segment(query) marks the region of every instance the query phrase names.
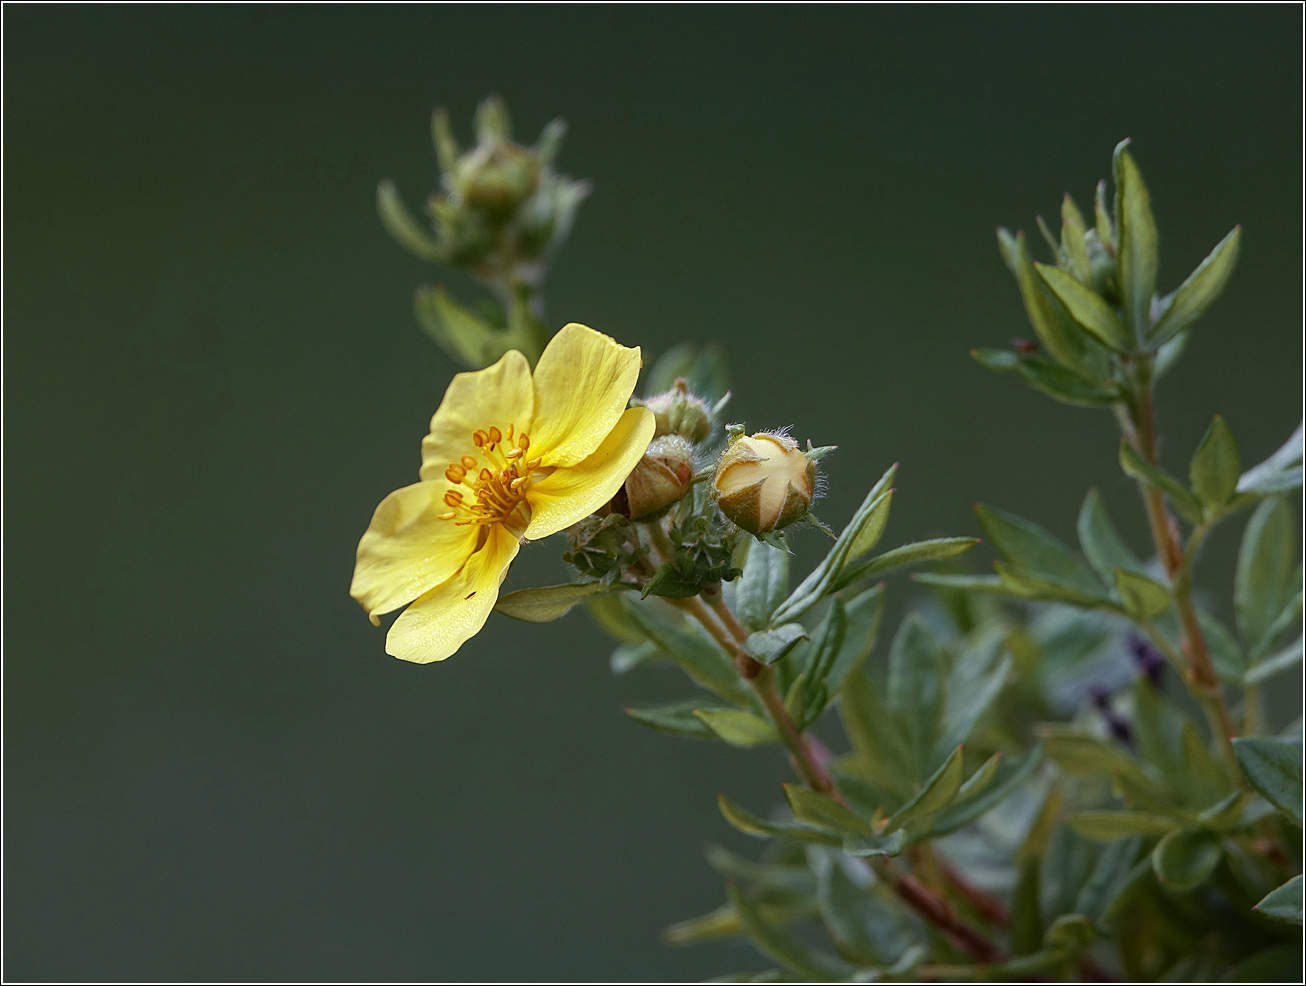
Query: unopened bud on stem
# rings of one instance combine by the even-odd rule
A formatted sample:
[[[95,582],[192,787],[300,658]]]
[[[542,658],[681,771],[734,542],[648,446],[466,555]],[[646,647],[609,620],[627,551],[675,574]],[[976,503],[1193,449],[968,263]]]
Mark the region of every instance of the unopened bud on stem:
[[[676,435],[667,435],[654,439],[610,505],[613,512],[620,513],[632,520],[647,519],[682,499],[690,490],[694,473],[692,459],[692,447],[689,439]]]
[[[805,454],[794,440],[785,435],[761,433],[746,437],[740,430],[732,439],[720,460],[713,483],[718,505],[724,515],[744,530],[758,537],[784,528],[806,517],[816,492],[816,459]]]

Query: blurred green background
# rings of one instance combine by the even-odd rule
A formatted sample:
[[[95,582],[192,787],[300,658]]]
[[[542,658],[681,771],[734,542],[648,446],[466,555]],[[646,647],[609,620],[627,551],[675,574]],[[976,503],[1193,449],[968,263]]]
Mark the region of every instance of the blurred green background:
[[[580,615],[537,629],[497,618],[447,664],[416,668],[384,656],[382,636],[347,595],[355,545],[379,499],[416,478],[418,442],[455,366],[414,325],[411,291],[439,277],[470,298],[474,288],[412,258],[387,238],[373,212],[376,181],[390,176],[413,204],[436,185],[428,114],[443,103],[464,140],[478,99],[502,92],[527,142],[556,114],[572,125],[560,167],[596,185],[548,285],[551,322],[583,321],[655,355],[682,339],[724,341],[734,362],[736,418],[838,446],[821,515],[839,526],[890,461],[903,462],[887,545],[934,533],[974,533],[973,500],[1021,512],[1069,539],[1085,488],[1098,484],[1138,548],[1145,532],[1107,414],[1064,408],[976,366],[966,350],[1030,334],[992,232],[1054,214],[1066,189],[1086,205],[1118,139],[1129,135],[1152,190],[1163,242],[1162,290],[1172,289],[1236,221],[1247,232],[1240,270],[1162,390],[1163,459],[1180,473],[1215,410],[1227,416],[1249,465],[1277,448],[1301,416],[1301,9],[1287,6],[1139,8],[325,8],[9,7],[4,14],[5,975],[22,980],[695,979],[763,964],[745,944],[670,950],[657,937],[664,924],[717,906],[724,894],[699,852],[712,839],[739,845],[714,808],[716,790],[765,805],[786,768],[774,751],[746,753],[647,732],[621,715],[625,703],[686,695],[677,672],[609,675],[606,640]],[[1239,525],[1210,546],[1202,571],[1222,601]],[[553,579],[559,565],[552,543],[525,553],[509,587]],[[821,549],[819,533],[796,538],[804,564]],[[913,589],[899,580],[889,590],[900,612]]]

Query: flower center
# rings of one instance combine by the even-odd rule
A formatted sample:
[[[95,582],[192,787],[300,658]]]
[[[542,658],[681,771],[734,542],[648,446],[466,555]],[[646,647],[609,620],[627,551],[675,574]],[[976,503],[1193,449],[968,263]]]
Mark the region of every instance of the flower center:
[[[509,424],[506,434],[497,427],[475,430],[471,440],[481,453],[481,460],[469,454],[462,456],[459,462],[448,464],[444,476],[455,487],[444,494],[444,504],[453,509],[439,516],[460,525],[483,525],[502,523],[514,531],[524,531],[531,515],[524,496],[540,463],[540,458],[526,459],[531,442],[527,434],[519,432],[514,441],[514,426]]]

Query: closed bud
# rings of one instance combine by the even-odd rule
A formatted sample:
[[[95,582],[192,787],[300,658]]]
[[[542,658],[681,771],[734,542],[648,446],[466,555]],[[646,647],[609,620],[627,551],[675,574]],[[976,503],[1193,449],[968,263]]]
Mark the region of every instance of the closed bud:
[[[744,437],[742,430],[733,438],[720,459],[713,483],[718,505],[724,515],[741,528],[758,537],[784,528],[806,517],[816,491],[816,460],[804,453],[793,439],[785,435],[762,433]]]
[[[611,510],[634,520],[649,518],[682,499],[691,489],[693,476],[692,447],[688,440],[679,435],[667,435],[654,439],[610,505]]]
[[[540,180],[540,168],[534,156],[525,149],[509,141],[503,140],[490,142],[484,141],[459,161],[455,181],[459,195],[467,205],[483,211],[496,219],[508,219],[537,190]]]
[[[687,382],[678,376],[672,389],[666,392],[644,400],[643,404],[653,411],[655,418],[655,436],[678,435],[695,444],[703,441],[710,435],[713,425],[712,408],[706,401],[689,392]]]

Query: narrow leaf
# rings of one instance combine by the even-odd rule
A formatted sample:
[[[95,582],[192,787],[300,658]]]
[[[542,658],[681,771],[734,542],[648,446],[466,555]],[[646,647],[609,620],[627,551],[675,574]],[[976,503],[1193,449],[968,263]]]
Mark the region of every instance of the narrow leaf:
[[[1056,267],[1035,264],[1036,269],[1044,281],[1078,325],[1108,347],[1118,352],[1128,352],[1134,348],[1133,340],[1115,313],[1102,297],[1074,276]]]
[[[1075,911],[1096,921],[1100,922],[1115,901],[1129,885],[1132,867],[1142,844],[1142,838],[1137,835],[1120,839],[1104,849],[1099,857],[1093,873],[1081,890],[1075,904]]]
[[[1257,656],[1274,643],[1267,639],[1267,632],[1292,595],[1292,571],[1297,549],[1294,519],[1286,501],[1276,497],[1268,499],[1259,506],[1248,522],[1240,549],[1236,570],[1234,600],[1238,627],[1249,654]]]
[[[518,590],[499,597],[493,609],[517,620],[534,623],[546,623],[559,619],[586,598],[612,591],[609,587],[599,582],[578,584],[567,584]]]
[[[1259,684],[1278,672],[1289,669],[1303,660],[1303,637],[1299,636],[1295,642],[1263,659],[1244,674],[1242,681],[1248,685]]]
[[[1147,340],[1149,349],[1154,350],[1193,324],[1222,292],[1231,275],[1238,256],[1241,238],[1241,226],[1235,226],[1191,274],[1176,291],[1165,313],[1152,329]]]
[[[735,602],[739,619],[744,626],[753,631],[760,631],[769,626],[772,614],[788,593],[789,552],[752,538],[744,538],[741,542],[746,545],[747,554],[742,564],[743,574],[735,585]]]
[[[1192,489],[1207,511],[1214,511],[1226,505],[1233,496],[1239,481],[1240,469],[1237,445],[1231,430],[1220,415],[1215,415],[1212,423],[1190,462],[1190,480]]]
[[[1122,439],[1119,456],[1121,467],[1126,474],[1158,489],[1167,496],[1174,508],[1190,523],[1200,523],[1203,517],[1202,505],[1183,485],[1158,467],[1154,466],[1142,459],[1126,439]]]
[[[1167,834],[1155,848],[1151,857],[1153,870],[1159,881],[1169,888],[1180,890],[1189,889],[1207,881],[1222,858],[1223,852],[1219,838],[1216,834],[1204,829],[1180,829]]]
[[[774,664],[792,651],[800,641],[807,639],[806,629],[800,623],[788,623],[775,629],[756,632],[749,635],[744,645],[745,650],[756,659],[765,664]]]
[[[785,783],[783,789],[786,799],[796,819],[800,821],[841,832],[871,834],[868,824],[850,810],[829,797],[801,786]]]
[[[790,595],[773,614],[771,622],[778,624],[795,621],[816,606],[831,590],[847,559],[871,549],[887,518],[887,506],[892,490],[888,488],[896,471],[896,463],[884,475],[867,496],[824,560]]]
[[[444,262],[444,255],[430,233],[409,212],[392,181],[386,180],[379,183],[377,190],[377,210],[383,226],[398,243],[420,258],[437,262]]]
[[[1159,259],[1158,234],[1152,213],[1149,194],[1137,165],[1127,149],[1128,141],[1122,141],[1115,154],[1116,209],[1118,275],[1128,326],[1139,340],[1145,338],[1150,329],[1150,310],[1155,289]]]
[[[846,628],[842,643],[825,681],[831,695],[837,694],[847,679],[859,669],[871,650],[877,638],[883,612],[884,594],[884,584],[880,583],[854,597],[845,604]]]
[[[1240,493],[1248,492],[1264,495],[1302,487],[1303,437],[1303,425],[1299,424],[1294,433],[1282,447],[1266,460],[1241,475],[1237,488]]]
[[[1170,601],[1168,590],[1163,586],[1147,577],[1127,571],[1122,568],[1115,568],[1114,573],[1116,589],[1123,603],[1126,612],[1137,621],[1147,623],[1155,620],[1169,609]]]
[[[1247,780],[1263,797],[1301,827],[1303,822],[1302,811],[1303,785],[1303,751],[1300,745],[1269,737],[1240,737],[1233,740],[1236,758],[1240,769]]]
[[[715,735],[695,714],[696,710],[702,710],[702,701],[691,701],[650,708],[626,708],[625,713],[635,721],[659,731],[705,739],[715,739]]]
[[[698,709],[692,714],[709,729],[712,734],[733,746],[745,748],[777,742],[778,738],[770,724],[758,716],[746,711],[734,709]]]
[[[1281,886],[1272,891],[1253,907],[1258,912],[1274,919],[1298,925],[1303,925],[1303,874],[1298,874]]]
[[[957,796],[962,784],[964,767],[962,755],[962,747],[958,746],[951,755],[926,782],[921,791],[890,818],[886,831],[917,826],[928,823]]]
[[[912,613],[903,622],[890,648],[887,696],[889,705],[897,714],[909,739],[918,778],[928,776],[933,769],[933,756],[940,704],[939,690],[942,667],[937,644],[932,631],[918,614]]]
[[[881,575],[897,568],[921,562],[946,560],[960,556],[981,542],[978,538],[954,537],[928,540],[904,545],[857,564],[847,564],[834,583],[834,591],[839,590],[857,579]]]
[[[745,896],[734,881],[727,881],[727,894],[732,905],[750,939],[761,953],[803,979],[818,982],[834,982],[845,978],[852,969],[828,957],[818,956],[797,939],[767,923],[760,911]]]
[[[1028,318],[1043,346],[1059,364],[1080,373],[1090,381],[1104,379],[1107,374],[1106,361],[1099,348],[1094,352],[1095,343],[1078,328],[1035,271],[1028,254],[1024,233],[1020,231],[1014,239],[1011,257],[1016,269],[1016,276]]]
[[[986,787],[974,793],[967,790],[974,776],[959,790],[957,799],[943,811],[935,817],[932,833],[937,837],[956,830],[974,821],[996,806],[1017,790],[1027,780],[1042,761],[1043,746],[1040,742],[1014,761],[999,764],[994,777]]]
[[[1145,575],[1144,566],[1118,535],[1106,511],[1105,505],[1099,492],[1094,488],[1086,495],[1078,520],[1078,534],[1082,550],[1089,562],[1105,583],[1113,584],[1115,580],[1114,569],[1119,568],[1140,575]]]
[[[664,619],[647,606],[622,596],[626,611],[638,628],[698,684],[728,701],[745,706],[750,704],[749,691],[742,683],[732,661],[713,643],[684,624],[676,625]]]
[[[1018,573],[1067,586],[1091,597],[1105,598],[1105,590],[1090,569],[1040,526],[1011,514],[978,503],[974,508],[979,523],[997,551]]]
[[[1012,666],[1011,656],[1005,652],[1006,628],[998,624],[976,640],[971,640],[959,653],[945,683],[939,736],[934,749],[934,762],[941,762],[960,744],[969,740],[974,727],[1001,691]]]
[[[842,846],[842,839],[835,833],[805,825],[798,825],[767,822],[734,803],[723,794],[718,794],[718,806],[724,818],[735,828],[745,834],[764,838],[777,837],[806,842],[813,842],[835,846]]]
[[[1110,842],[1130,835],[1143,834],[1166,834],[1178,826],[1173,818],[1140,811],[1126,810],[1088,810],[1069,817],[1066,823],[1078,834],[1093,841]]]

